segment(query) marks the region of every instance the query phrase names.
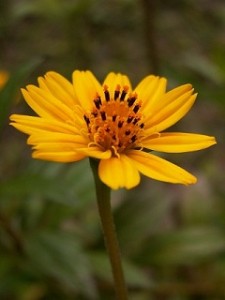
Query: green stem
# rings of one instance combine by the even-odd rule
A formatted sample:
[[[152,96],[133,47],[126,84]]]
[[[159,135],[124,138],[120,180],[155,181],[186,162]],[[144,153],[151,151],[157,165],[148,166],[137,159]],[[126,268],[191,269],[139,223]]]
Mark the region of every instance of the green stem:
[[[113,218],[112,213],[110,201],[110,188],[100,181],[98,174],[98,161],[90,158],[90,163],[94,176],[95,183],[96,189],[96,193],[98,206],[104,237],[105,244],[110,260],[113,276],[115,285],[115,289],[116,295],[118,300],[128,300],[127,291],[122,266],[120,251]]]

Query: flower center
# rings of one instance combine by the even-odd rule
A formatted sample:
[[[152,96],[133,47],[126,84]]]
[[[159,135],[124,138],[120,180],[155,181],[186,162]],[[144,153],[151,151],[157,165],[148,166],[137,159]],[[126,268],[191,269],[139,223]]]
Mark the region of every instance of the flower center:
[[[96,145],[100,147],[104,150],[112,150],[113,155],[117,156],[128,149],[138,147],[138,143],[143,135],[142,134],[144,125],[143,120],[143,116],[139,111],[141,106],[141,102],[137,100],[137,94],[131,93],[127,96],[128,90],[127,85],[122,88],[118,85],[111,96],[107,86],[105,84],[104,89],[105,99],[102,100],[98,94],[93,101],[94,107],[91,112],[84,115],[84,119],[87,125],[89,137],[91,141],[89,145]]]

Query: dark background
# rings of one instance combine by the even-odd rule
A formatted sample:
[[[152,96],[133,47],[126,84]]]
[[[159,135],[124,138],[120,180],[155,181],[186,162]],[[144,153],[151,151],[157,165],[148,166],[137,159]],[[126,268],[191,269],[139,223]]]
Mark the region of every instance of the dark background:
[[[31,158],[31,150],[26,144],[26,136],[7,125],[10,113],[30,112],[20,95],[19,89],[30,83],[36,84],[37,77],[50,70],[56,71],[70,79],[74,69],[89,69],[102,81],[108,72],[113,71],[128,74],[134,86],[149,73],[167,77],[169,88],[190,82],[199,94],[197,102],[188,115],[175,126],[176,130],[216,136],[218,142],[216,146],[200,152],[166,155],[167,159],[176,163],[197,175],[198,184],[187,187],[163,183],[144,178],[138,187],[130,191],[120,190],[112,193],[112,203],[125,266],[125,271],[131,300],[225,300],[225,159],[224,148],[225,130],[225,4],[223,0],[171,0],[167,1],[129,0],[34,0],[0,1],[0,69],[9,71],[9,81],[1,88],[0,96],[0,300],[33,300],[114,299],[111,275],[104,247],[95,200],[92,174],[87,160],[72,164],[61,164],[36,161]]]

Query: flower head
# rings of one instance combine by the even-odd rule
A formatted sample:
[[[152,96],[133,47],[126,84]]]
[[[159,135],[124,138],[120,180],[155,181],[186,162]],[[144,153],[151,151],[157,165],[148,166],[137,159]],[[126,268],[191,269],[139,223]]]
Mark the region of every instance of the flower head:
[[[49,72],[43,77],[38,78],[39,86],[29,85],[22,92],[27,104],[36,112],[37,116],[18,115],[14,114],[10,117],[12,126],[29,135],[28,142],[33,148],[33,158],[61,162],[71,162],[80,160],[86,157],[91,157],[99,160],[98,174],[100,178],[105,184],[114,189],[122,187],[131,188],[137,185],[140,180],[140,173],[157,180],[173,183],[192,184],[196,182],[196,178],[188,172],[172,163],[149,152],[154,151],[173,153],[188,152],[206,148],[216,143],[214,137],[199,134],[172,132],[162,132],[182,118],[192,106],[196,98],[191,85],[187,84],[178,87],[166,93],[166,79],[151,75],[144,78],[135,89],[132,89],[131,84],[127,76],[121,74],[109,73],[101,85],[90,71],[73,71],[73,84],[56,72]]]

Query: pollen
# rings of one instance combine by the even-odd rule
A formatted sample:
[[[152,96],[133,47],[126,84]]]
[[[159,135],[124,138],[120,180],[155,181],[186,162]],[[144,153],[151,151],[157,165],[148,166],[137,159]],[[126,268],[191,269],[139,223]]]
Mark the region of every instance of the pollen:
[[[118,84],[111,95],[106,84],[103,88],[104,92],[103,100],[98,94],[93,101],[93,109],[89,112],[85,113],[83,117],[86,123],[88,134],[90,141],[89,145],[96,145],[103,150],[111,150],[113,155],[117,156],[121,153],[123,153],[132,148],[132,149],[140,147],[140,142],[143,135],[144,121],[143,123],[144,116],[140,113],[141,103],[136,93],[131,93],[128,95],[129,88],[125,86],[121,88]]]

